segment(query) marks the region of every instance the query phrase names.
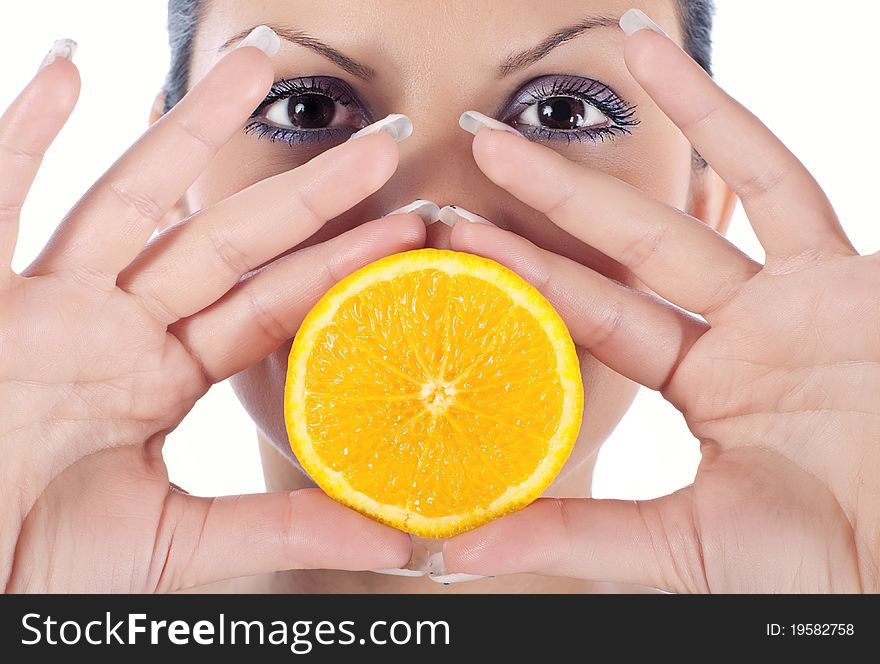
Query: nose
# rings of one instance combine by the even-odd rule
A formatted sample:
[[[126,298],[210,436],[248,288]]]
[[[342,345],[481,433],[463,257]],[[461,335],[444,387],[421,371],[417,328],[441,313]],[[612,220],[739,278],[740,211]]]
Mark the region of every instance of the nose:
[[[399,144],[400,158],[397,171],[381,190],[374,195],[375,202],[385,213],[417,199],[431,200],[441,208],[447,205],[459,206],[494,221],[491,214],[497,210],[506,194],[491,182],[477,167],[471,149],[473,135],[459,128],[458,120],[461,110],[453,114],[444,113],[439,117],[419,113],[417,117],[411,117],[414,128],[412,135]],[[426,245],[437,248],[448,248],[450,227],[441,221],[428,225]]]

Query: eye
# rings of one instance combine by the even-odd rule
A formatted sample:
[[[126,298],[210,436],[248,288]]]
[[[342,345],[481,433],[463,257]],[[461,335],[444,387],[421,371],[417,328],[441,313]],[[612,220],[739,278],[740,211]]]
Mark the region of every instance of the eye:
[[[544,126],[552,129],[563,130],[569,130],[602,125],[606,125],[609,121],[608,117],[595,107],[578,98],[572,97],[554,96],[530,105],[527,109],[514,119],[514,123],[535,126]]]
[[[631,134],[630,128],[640,123],[635,116],[635,108],[619,97],[612,89],[600,82],[574,75],[548,75],[528,82],[512,96],[499,115],[502,120],[510,124],[529,137],[547,140],[584,140],[603,141],[621,134]]]
[[[285,79],[275,83],[266,98],[254,112],[245,130],[271,142],[284,141],[291,145],[306,142],[340,140],[370,123],[372,115],[366,105],[358,101],[352,88],[342,80],[328,77],[305,77],[293,79]]]

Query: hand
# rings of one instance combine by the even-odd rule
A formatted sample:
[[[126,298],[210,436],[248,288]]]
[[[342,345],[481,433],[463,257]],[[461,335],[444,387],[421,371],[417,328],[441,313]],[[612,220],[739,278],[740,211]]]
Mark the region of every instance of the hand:
[[[880,255],[859,256],[848,241],[825,195],[804,167],[762,123],[722,91],[681,49],[663,35],[643,29],[626,39],[626,64],[638,82],[739,196],[768,258],[759,266],[706,225],[605,174],[575,164],[548,149],[507,133],[481,129],[472,146],[477,164],[490,179],[576,237],[625,265],[659,297],[624,287],[575,262],[544,251],[512,233],[478,224],[457,224],[451,235],[452,248],[481,254],[507,264],[541,289],[565,318],[574,339],[612,369],[660,393],[684,414],[688,427],[701,442],[702,460],[693,485],[653,501],[581,500],[540,500],[522,511],[448,541],[443,554],[450,571],[492,575],[529,572],[640,584],[677,592],[880,592]]]
[[[44,251],[21,276],[10,271],[20,210],[44,153],[69,116],[79,91],[78,70],[62,58],[41,71],[0,120],[0,455],[0,586],[9,591],[171,591],[228,578],[294,568],[324,567],[363,569],[400,566],[410,558],[410,538],[342,507],[317,490],[208,499],[191,496],[170,485],[161,452],[163,440],[211,385],[263,358],[293,334],[313,302],[343,275],[384,255],[422,245],[425,225],[416,215],[401,215],[367,223],[330,241],[288,255],[257,270],[378,189],[395,171],[399,154],[393,140],[384,134],[363,137],[331,149],[295,170],[266,179],[198,213],[147,243],[157,224],[264,97],[273,79],[270,61],[262,51],[247,46],[230,52],[177,106],[150,129],[71,210]]]

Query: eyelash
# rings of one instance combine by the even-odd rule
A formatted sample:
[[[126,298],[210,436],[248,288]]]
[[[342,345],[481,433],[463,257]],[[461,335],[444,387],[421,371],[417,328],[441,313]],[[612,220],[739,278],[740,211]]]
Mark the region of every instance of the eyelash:
[[[641,123],[635,116],[636,106],[626,103],[606,85],[597,81],[577,76],[556,76],[539,77],[527,83],[505,104],[504,109],[499,115],[503,121],[513,124],[522,133],[528,137],[546,140],[566,140],[569,145],[574,140],[582,142],[588,140],[599,142],[612,139],[619,135],[632,133],[631,128]],[[511,119],[516,117],[532,104],[552,97],[571,97],[593,106],[605,115],[614,124],[604,127],[590,127],[582,129],[559,130],[546,127],[512,123]]]
[[[631,128],[641,123],[635,116],[636,107],[624,101],[607,86],[597,81],[577,76],[557,76],[539,77],[523,85],[504,106],[504,110],[498,114],[502,121],[512,124],[527,137],[546,141],[565,140],[569,144],[573,141],[605,142],[623,134],[631,134]],[[320,143],[335,139],[342,140],[352,133],[347,127],[330,127],[315,129],[295,129],[269,124],[260,120],[259,115],[266,108],[277,101],[304,94],[320,94],[361,114],[368,125],[372,120],[372,113],[360,103],[355,101],[355,92],[341,79],[318,77],[301,77],[276,81],[264,100],[250,116],[250,121],[244,128],[245,133],[252,134],[271,143],[282,142],[290,145]],[[581,129],[554,129],[547,127],[512,123],[511,118],[518,117],[528,106],[552,97],[571,97],[593,106],[605,115],[614,124],[603,127],[589,127]]]
[[[282,79],[274,83],[266,97],[250,116],[250,121],[244,128],[245,133],[253,134],[272,143],[283,142],[292,147],[296,144],[311,143],[319,143],[337,138],[341,140],[352,132],[344,127],[331,127],[316,129],[295,129],[269,124],[258,119],[261,112],[275,102],[298,95],[309,94],[318,94],[326,96],[335,102],[361,113],[366,118],[366,125],[371,122],[372,114],[354,99],[355,94],[343,80],[320,77],[299,77],[290,79]]]

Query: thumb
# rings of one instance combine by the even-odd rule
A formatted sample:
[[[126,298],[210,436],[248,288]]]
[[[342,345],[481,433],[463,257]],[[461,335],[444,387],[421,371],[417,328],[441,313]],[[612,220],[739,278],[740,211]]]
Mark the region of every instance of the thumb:
[[[599,500],[593,499],[540,499],[522,510],[447,541],[442,555],[449,571],[491,576],[520,573],[534,573],[602,581],[637,584],[674,592],[708,592],[702,561],[701,549],[691,509],[691,488],[686,488],[674,494],[650,501]]]
[[[328,568],[346,570],[362,570],[399,567],[407,563],[411,555],[411,541],[408,535],[369,519],[332,500],[317,488],[288,493],[282,492],[212,498],[197,497],[171,490],[157,537],[155,587],[158,592],[168,592],[237,577],[294,569]]]

